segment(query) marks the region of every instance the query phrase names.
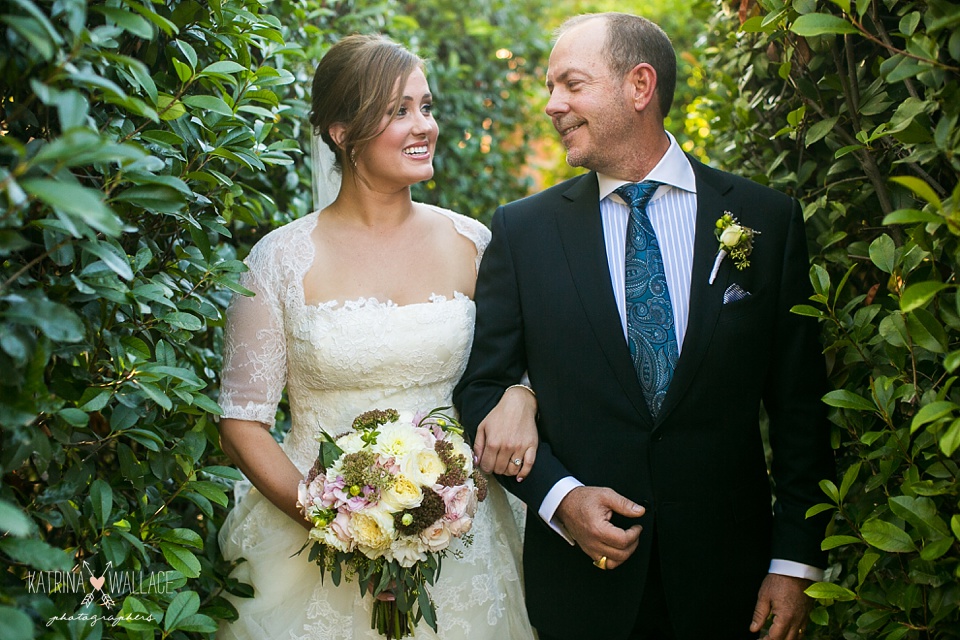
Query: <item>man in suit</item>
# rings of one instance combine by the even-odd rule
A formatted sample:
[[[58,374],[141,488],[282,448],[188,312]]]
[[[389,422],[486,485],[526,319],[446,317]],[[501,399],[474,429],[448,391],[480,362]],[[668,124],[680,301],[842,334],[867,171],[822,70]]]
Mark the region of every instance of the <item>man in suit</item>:
[[[568,163],[591,171],[536,195],[498,208],[492,220],[493,238],[482,263],[476,292],[477,324],[471,361],[454,397],[465,425],[473,432],[508,387],[526,371],[538,400],[540,442],[535,463],[524,481],[501,480],[529,506],[524,549],[527,607],[542,639],[729,640],[753,637],[771,617],[765,638],[799,640],[813,602],[802,591],[822,576],[824,520],[804,518],[807,509],[822,499],[818,481],[834,474],[824,406],[825,370],[816,323],[789,310],[809,297],[808,262],[801,210],[795,199],[704,165],[685,155],[662,125],[673,98],[677,62],[671,43],[659,27],[640,17],[613,13],[574,17],[561,28],[549,61],[547,112],[566,146]],[[717,220],[726,215],[755,232],[748,266],[739,270],[735,252],[718,260]],[[761,402],[768,416],[776,501],[773,505],[759,421]]]

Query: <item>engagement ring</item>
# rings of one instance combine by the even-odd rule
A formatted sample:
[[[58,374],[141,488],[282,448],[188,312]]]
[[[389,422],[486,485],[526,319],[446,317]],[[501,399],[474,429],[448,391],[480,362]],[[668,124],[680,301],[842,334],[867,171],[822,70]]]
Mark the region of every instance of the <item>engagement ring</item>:
[[[522,464],[522,460],[521,458],[517,458],[512,461],[515,465],[519,466]]]

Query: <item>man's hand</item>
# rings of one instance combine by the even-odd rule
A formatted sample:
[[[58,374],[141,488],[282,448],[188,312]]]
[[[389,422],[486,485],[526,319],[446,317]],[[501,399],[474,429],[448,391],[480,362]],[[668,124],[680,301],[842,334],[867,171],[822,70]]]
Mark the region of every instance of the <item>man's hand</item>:
[[[643,507],[633,502],[609,488],[582,486],[574,489],[565,496],[558,507],[555,514],[568,533],[594,562],[603,557],[607,558],[605,568],[612,569],[624,563],[637,548],[642,527],[639,523],[625,530],[610,523],[613,512],[636,519],[646,512]]]
[[[479,425],[474,446],[474,452],[478,460],[479,465],[484,471],[501,475],[516,475],[519,483],[532,471],[539,442],[536,424],[537,402],[535,397],[529,390],[518,387],[513,387],[506,390],[496,406]]]
[[[767,633],[761,640],[800,640],[803,636],[814,601],[803,592],[811,584],[810,580],[771,573],[767,575],[761,586],[750,629],[754,633],[759,632],[769,617],[773,615],[773,621]]]

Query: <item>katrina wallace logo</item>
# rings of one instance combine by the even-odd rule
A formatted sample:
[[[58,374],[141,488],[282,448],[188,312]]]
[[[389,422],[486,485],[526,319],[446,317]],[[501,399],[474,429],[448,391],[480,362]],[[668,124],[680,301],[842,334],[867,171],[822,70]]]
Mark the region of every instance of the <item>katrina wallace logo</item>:
[[[83,593],[82,607],[98,599],[100,605],[109,608],[115,607],[115,598],[133,594],[167,593],[171,579],[166,571],[152,572],[114,570],[110,561],[98,576],[88,562],[84,561],[82,567],[76,567],[71,571],[47,571],[31,572],[27,574],[27,590],[31,593]]]
[[[41,571],[27,573],[26,584],[29,593],[66,594],[84,594],[79,606],[84,607],[95,603],[103,609],[111,610],[118,606],[116,601],[127,595],[167,593],[172,579],[166,571],[152,572],[115,570],[112,562],[108,562],[105,568],[97,574],[86,560],[81,566],[69,571]],[[92,626],[101,621],[116,625],[123,621],[138,620],[151,620],[150,614],[123,614],[109,615],[85,613],[75,613],[51,617],[47,622],[47,627],[58,621],[89,621]]]

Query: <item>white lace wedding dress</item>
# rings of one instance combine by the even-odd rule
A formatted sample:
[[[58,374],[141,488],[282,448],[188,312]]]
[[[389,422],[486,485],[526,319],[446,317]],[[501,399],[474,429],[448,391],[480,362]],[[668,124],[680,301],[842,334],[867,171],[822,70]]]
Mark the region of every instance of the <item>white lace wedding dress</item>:
[[[305,473],[317,458],[319,429],[337,435],[347,432],[355,416],[370,409],[418,410],[450,405],[452,390],[467,365],[476,311],[472,300],[461,294],[403,306],[371,299],[308,305],[304,301],[303,279],[313,260],[314,251],[310,236],[319,214],[314,213],[267,234],[251,251],[242,283],[257,294],[254,298],[237,296],[229,309],[220,402],[225,416],[271,424],[285,384],[291,411],[291,427],[281,447],[300,470]],[[294,639],[328,640],[380,638],[371,627],[371,596],[362,596],[355,581],[334,586],[329,576],[321,584],[320,569],[308,560],[308,554],[295,555],[307,538],[304,530],[254,489],[250,490],[228,517],[220,533],[221,551],[226,559],[246,558],[233,575],[254,587],[254,598],[230,598],[241,614],[236,622],[220,627],[218,639],[267,640]],[[533,637],[525,611],[520,574],[521,539],[511,506],[502,488],[491,480],[489,496],[480,506],[472,528],[473,542],[468,547],[455,540],[463,558],[445,557],[439,579],[430,591],[437,608],[439,635],[421,620],[415,638],[519,640]],[[479,222],[445,210],[435,209],[478,246],[478,262],[490,234]]]

